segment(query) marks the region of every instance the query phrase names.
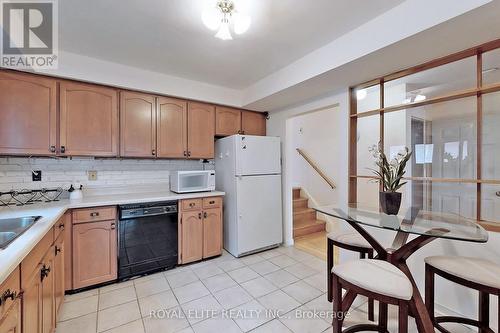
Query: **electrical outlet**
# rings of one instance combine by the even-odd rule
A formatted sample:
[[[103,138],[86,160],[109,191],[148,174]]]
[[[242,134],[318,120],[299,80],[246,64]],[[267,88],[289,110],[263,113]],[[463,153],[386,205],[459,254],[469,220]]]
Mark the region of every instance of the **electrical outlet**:
[[[32,173],[32,181],[41,181],[42,179],[42,171],[40,170],[33,170]]]
[[[97,171],[88,171],[88,180],[91,181],[96,181],[97,179]]]

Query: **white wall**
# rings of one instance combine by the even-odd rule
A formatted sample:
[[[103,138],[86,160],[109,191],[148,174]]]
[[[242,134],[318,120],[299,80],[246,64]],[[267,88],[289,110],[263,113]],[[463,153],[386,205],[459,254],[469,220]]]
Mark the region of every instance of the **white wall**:
[[[338,169],[339,155],[342,151],[342,146],[338,144],[338,138],[339,129],[342,125],[342,115],[338,106],[328,108],[292,118],[290,122],[292,136],[291,139],[292,149],[299,148],[303,150],[316,164],[334,183],[338,183],[340,176],[340,170]],[[304,158],[295,152],[290,160],[293,186],[299,186],[305,189],[318,205],[324,205],[334,203],[338,203],[338,191],[330,187],[312,167],[308,164]]]
[[[292,127],[293,117],[307,113],[321,110],[327,108],[333,108],[337,111],[335,117],[338,122],[336,131],[332,133],[338,142],[338,181],[336,190],[339,200],[339,205],[344,206],[347,202],[347,173],[348,121],[348,96],[347,91],[330,95],[299,106],[278,111],[272,113],[267,123],[267,131],[268,135],[281,137],[283,157],[283,201],[284,233],[284,240],[286,244],[293,244],[292,215],[292,191],[293,183],[291,170],[292,160],[296,153],[294,145],[292,141]]]
[[[323,109],[337,105],[339,124],[337,130],[331,133],[338,145],[338,160],[337,196],[339,208],[346,207],[348,200],[348,162],[348,93],[344,92],[325,97],[297,106],[271,113],[270,119],[267,124],[267,135],[280,136],[283,147],[284,172],[283,177],[283,193],[284,239],[287,244],[293,244],[292,231],[292,201],[291,192],[293,181],[291,174],[291,169],[296,152],[292,142],[293,128],[293,117],[309,112]],[[490,238],[487,244],[477,244],[473,243],[438,239],[418,251],[409,259],[408,263],[420,289],[423,295],[424,287],[424,258],[433,255],[457,255],[487,258],[500,264],[500,233],[490,233]],[[437,309],[444,313],[457,313],[473,318],[477,318],[477,293],[437,278],[436,287],[437,291],[436,298],[438,305]],[[395,233],[390,231],[366,227],[385,247],[390,245]],[[497,297],[491,297],[491,316],[492,327],[496,327],[497,317]],[[356,257],[352,252],[342,251],[341,256],[341,262]],[[345,222],[339,221],[339,229],[347,228]]]

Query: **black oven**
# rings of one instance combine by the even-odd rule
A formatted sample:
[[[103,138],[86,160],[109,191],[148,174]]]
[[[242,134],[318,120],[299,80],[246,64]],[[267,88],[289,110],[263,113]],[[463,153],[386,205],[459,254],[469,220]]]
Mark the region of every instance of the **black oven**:
[[[123,280],[134,276],[146,274],[161,270],[175,267],[178,261],[178,216],[177,201],[137,204],[119,205],[119,211],[118,234],[118,279]]]

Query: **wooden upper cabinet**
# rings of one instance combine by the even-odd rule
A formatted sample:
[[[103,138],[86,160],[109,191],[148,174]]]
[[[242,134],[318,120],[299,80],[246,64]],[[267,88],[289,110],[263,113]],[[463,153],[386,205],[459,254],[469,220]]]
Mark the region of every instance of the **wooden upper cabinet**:
[[[227,136],[240,133],[241,129],[241,111],[239,110],[227,107],[222,107],[216,106],[216,136]]]
[[[120,131],[120,155],[124,157],[156,157],[156,98],[152,95],[122,91],[120,94],[120,122],[121,126]]]
[[[244,134],[249,135],[257,135],[266,136],[266,119],[264,114],[256,112],[248,111],[242,111],[242,130]]]
[[[117,90],[94,85],[69,82],[60,82],[60,141],[59,154],[65,155],[108,156],[116,156],[118,152],[118,103]]]
[[[163,97],[158,97],[157,102],[157,156],[161,158],[183,158],[187,156],[187,102],[183,100]]]
[[[194,102],[188,102],[188,157],[194,159],[214,158],[214,148],[215,126],[215,107],[212,105]]]
[[[57,85],[55,80],[34,75],[13,73],[0,71],[0,154],[17,155],[48,155],[55,154],[56,149]]]

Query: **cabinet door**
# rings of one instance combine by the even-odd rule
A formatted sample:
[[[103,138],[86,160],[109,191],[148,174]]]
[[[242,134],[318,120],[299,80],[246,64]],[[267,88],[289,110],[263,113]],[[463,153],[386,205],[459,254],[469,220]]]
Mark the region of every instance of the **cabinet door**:
[[[0,72],[0,154],[53,155],[56,151],[56,90],[57,86],[55,80],[33,75],[23,74],[15,74],[8,72]]]
[[[266,136],[266,119],[264,114],[256,112],[246,111],[242,111],[242,130],[244,134],[249,135],[257,135]]]
[[[120,109],[120,155],[126,157],[156,157],[156,108],[155,97],[151,95],[129,92],[121,92]]]
[[[22,322],[23,332],[37,333],[41,333],[42,325],[42,284],[40,276],[41,268],[41,264],[35,268],[35,269],[30,277],[28,282],[23,286],[22,307],[22,313],[30,315],[22,315]]]
[[[3,318],[0,319],[0,333],[21,333],[21,305],[20,300],[17,300]],[[31,332],[26,330],[25,330],[25,332]],[[33,332],[36,333],[36,331]]]
[[[201,260],[203,256],[203,236],[202,211],[193,211],[191,212],[185,212],[181,213],[180,243],[181,262],[183,264],[199,260]]]
[[[188,105],[188,152],[189,158],[197,159],[208,158],[213,158],[214,156],[215,119],[215,107],[211,105],[201,103],[189,102]]]
[[[157,106],[157,156],[164,158],[182,158],[187,156],[187,102],[182,100],[162,97],[158,97]]]
[[[117,90],[93,85],[68,82],[60,82],[60,154],[67,155],[110,156],[116,156],[118,153],[118,103]]]
[[[106,221],[85,223],[73,225],[73,288],[77,289],[117,279],[117,241],[116,224],[114,220]]]
[[[42,261],[42,269],[47,269],[47,273],[42,279],[42,301],[41,305],[42,309],[42,328],[41,333],[52,333],[55,326],[55,315],[54,311],[55,307],[55,278],[54,251],[54,247],[51,247],[49,251]]]
[[[64,222],[64,229],[63,233],[64,237],[64,250],[63,248],[64,254],[64,284],[65,290],[73,290],[72,258],[72,224],[71,211],[67,211],[63,216]]]
[[[213,208],[211,209],[205,209],[203,217],[203,258],[206,258],[222,254],[222,208]]]
[[[241,129],[241,111],[236,109],[225,107],[216,107],[216,136],[227,136],[236,134],[240,133]]]
[[[54,288],[55,298],[55,316],[59,311],[59,310],[64,298],[65,284],[65,249],[64,234],[61,234],[58,238],[55,243],[54,250],[55,259],[54,260],[54,274],[55,284]]]

